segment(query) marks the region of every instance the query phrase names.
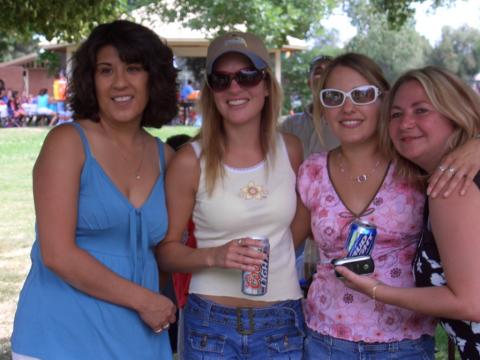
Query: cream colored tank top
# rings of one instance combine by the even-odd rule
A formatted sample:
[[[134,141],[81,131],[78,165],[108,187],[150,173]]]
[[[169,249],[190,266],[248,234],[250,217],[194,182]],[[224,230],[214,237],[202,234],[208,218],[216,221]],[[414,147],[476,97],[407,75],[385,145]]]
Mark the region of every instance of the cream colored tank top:
[[[290,226],[296,210],[295,173],[291,167],[283,137],[279,133],[277,136],[275,158],[248,168],[233,168],[225,165],[225,178],[217,182],[211,197],[206,193],[204,173],[204,162],[200,156],[201,150],[198,141],[191,144],[200,160],[201,174],[193,214],[197,247],[202,248],[220,246],[233,239],[251,236],[265,236],[269,238],[270,246],[270,256],[267,294],[260,296],[245,295],[241,291],[241,270],[218,268],[204,269],[193,274],[189,289],[190,293],[219,296],[227,296],[264,301],[277,301],[302,298],[298,283],[295,265],[295,255]]]

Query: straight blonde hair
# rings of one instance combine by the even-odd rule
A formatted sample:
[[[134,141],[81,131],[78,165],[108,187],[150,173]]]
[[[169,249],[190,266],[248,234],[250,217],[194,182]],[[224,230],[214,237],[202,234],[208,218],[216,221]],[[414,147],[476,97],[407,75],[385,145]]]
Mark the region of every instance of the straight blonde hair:
[[[205,81],[202,89],[199,104],[203,119],[201,130],[196,138],[200,142],[202,150],[201,156],[205,162],[204,170],[207,194],[211,195],[218,179],[223,179],[225,172],[222,164],[224,158],[226,143],[226,135],[222,117],[217,108],[214,99],[213,93]],[[260,142],[263,155],[266,160],[270,161],[268,155],[275,155],[276,135],[277,123],[280,113],[283,96],[281,87],[269,68],[263,70],[266,72],[265,81],[267,86],[268,96],[266,97],[264,106],[262,110],[260,132]]]
[[[453,123],[455,129],[448,141],[448,149],[453,150],[479,134],[480,124],[480,97],[473,89],[457,76],[450,72],[435,66],[428,66],[423,68],[410,70],[398,78],[384,102],[381,110],[380,143],[381,148],[397,163],[396,170],[397,175],[405,178],[412,184],[425,188],[427,177],[424,170],[398,153],[395,149],[389,135],[389,126],[391,110],[395,96],[402,85],[410,81],[416,81],[420,83],[434,108]]]

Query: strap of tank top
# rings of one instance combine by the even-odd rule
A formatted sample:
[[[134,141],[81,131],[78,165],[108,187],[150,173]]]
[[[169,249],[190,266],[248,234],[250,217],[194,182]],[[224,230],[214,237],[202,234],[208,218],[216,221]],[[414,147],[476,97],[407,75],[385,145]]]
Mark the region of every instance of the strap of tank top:
[[[196,141],[190,142],[190,144],[192,147],[197,158],[198,159],[200,158],[201,152],[201,146],[198,140]]]
[[[160,170],[162,174],[163,178],[165,175],[165,170],[164,170],[166,167],[164,151],[164,145],[160,140],[159,138],[156,138],[158,149],[160,161]]]
[[[85,153],[87,158],[92,157],[89,144],[84,131],[82,127],[76,122],[72,122],[67,124],[72,124],[76,129],[79,134],[82,141]]]

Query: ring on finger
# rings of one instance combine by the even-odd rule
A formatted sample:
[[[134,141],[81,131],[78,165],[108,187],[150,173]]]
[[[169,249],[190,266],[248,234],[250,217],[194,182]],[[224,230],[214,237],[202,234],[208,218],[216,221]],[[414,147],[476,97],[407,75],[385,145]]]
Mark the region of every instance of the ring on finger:
[[[165,329],[162,328],[160,328],[153,331],[158,334],[159,333],[160,333]]]
[[[244,239],[238,239],[237,242],[238,245],[241,246],[242,246],[243,241],[242,240]]]
[[[439,166],[438,167],[439,171],[444,172],[447,168],[445,166],[441,165]]]
[[[448,169],[449,173],[453,175],[456,171],[457,170],[453,167],[449,167]]]
[[[167,330],[170,326],[170,324],[168,323],[162,327],[162,330]]]

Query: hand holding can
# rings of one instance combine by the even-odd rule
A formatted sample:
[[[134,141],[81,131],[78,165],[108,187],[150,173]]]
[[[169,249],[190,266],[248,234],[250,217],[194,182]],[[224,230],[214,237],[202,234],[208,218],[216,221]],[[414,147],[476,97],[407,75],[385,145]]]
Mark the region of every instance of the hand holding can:
[[[249,238],[262,242],[262,247],[251,247],[267,255],[261,265],[254,265],[255,269],[252,271],[242,271],[242,287],[241,289],[244,294],[250,295],[259,296],[263,295],[267,293],[268,278],[269,258],[269,253],[270,249],[269,240],[267,237],[251,236]]]

